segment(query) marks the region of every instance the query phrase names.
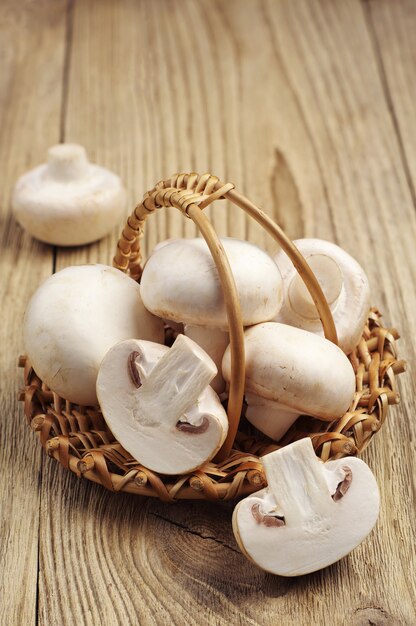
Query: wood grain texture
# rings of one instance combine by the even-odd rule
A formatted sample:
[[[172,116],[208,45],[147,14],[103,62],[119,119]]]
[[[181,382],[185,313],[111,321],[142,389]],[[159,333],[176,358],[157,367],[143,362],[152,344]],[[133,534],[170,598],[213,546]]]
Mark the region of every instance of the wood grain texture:
[[[11,214],[10,197],[13,184],[17,177],[44,158],[48,146],[59,141],[65,22],[65,2],[40,2],[35,10],[34,4],[5,1],[0,4],[0,56],[1,60],[0,85],[0,167],[1,174],[0,209],[1,264],[0,298],[2,305],[2,317],[0,327],[0,367],[2,375],[0,446],[0,563],[0,624],[35,624],[36,620],[40,495],[42,457],[33,446],[33,439],[25,423],[17,399],[21,382],[16,375],[17,355],[22,352],[21,329],[23,314],[27,299],[51,272],[53,265],[53,250],[29,238],[15,222]]]
[[[335,241],[356,257],[369,274],[375,303],[402,333],[401,350],[412,366],[415,362],[416,302],[416,222],[413,187],[415,179],[415,9],[411,2],[306,1],[194,1],[76,0],[67,4],[43,2],[29,33],[21,21],[32,5],[4,4],[7,62],[1,79],[0,112],[3,118],[0,154],[8,184],[2,191],[3,260],[6,280],[1,282],[10,303],[5,309],[3,360],[19,352],[19,316],[29,296],[51,268],[52,252],[21,233],[7,212],[12,180],[28,166],[42,160],[46,146],[60,139],[84,143],[92,159],[119,172],[129,189],[129,209],[158,180],[178,170],[210,171],[236,187],[276,218],[291,237],[316,236]],[[0,457],[7,474],[14,467],[12,506],[6,481],[1,493],[7,504],[5,534],[6,565],[13,563],[17,574],[5,579],[4,624],[35,622],[37,543],[39,536],[38,624],[68,624],[253,624],[415,625],[416,619],[414,516],[415,502],[415,380],[411,373],[401,377],[402,405],[391,410],[390,418],[365,455],[381,486],[382,514],[370,539],[337,565],[300,579],[284,580],[259,571],[240,554],[231,531],[232,506],[197,502],[169,506],[157,501],[112,494],[71,475],[49,459],[44,459],[39,488],[40,452],[24,424],[3,422]],[[208,210],[219,233],[248,238],[273,252],[275,244],[236,208],[226,211],[221,202]],[[194,235],[194,224],[172,211],[160,212],[148,221],[145,248],[148,252],[160,238]],[[56,270],[77,262],[110,262],[120,229],[94,246],[56,251]],[[18,415],[10,400],[18,385],[13,361],[4,380],[8,387],[2,415]],[[18,41],[19,62],[10,51],[12,41]],[[26,96],[35,83],[37,98]],[[11,593],[19,579],[19,594]]]
[[[404,172],[407,178],[414,205],[416,206],[416,128],[414,123],[416,112],[416,86],[414,78],[414,69],[416,61],[416,50],[413,44],[413,36],[416,26],[416,4],[408,0],[399,3],[384,1],[379,2],[367,1],[364,5],[365,14],[372,39],[374,54],[377,60],[385,97],[396,132],[398,136]]]

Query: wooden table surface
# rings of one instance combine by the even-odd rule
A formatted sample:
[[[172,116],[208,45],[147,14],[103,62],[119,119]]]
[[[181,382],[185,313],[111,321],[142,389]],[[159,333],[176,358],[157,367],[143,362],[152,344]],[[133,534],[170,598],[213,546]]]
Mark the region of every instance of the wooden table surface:
[[[1,569],[0,625],[11,626],[92,624],[259,625],[313,624],[378,625],[416,624],[415,555],[415,382],[411,367],[415,357],[416,313],[416,2],[409,0],[271,0],[185,1],[85,0],[2,0],[0,7],[0,54],[1,280],[0,354],[2,378],[0,451]],[[93,246],[57,250],[32,240],[13,220],[10,203],[12,186],[20,174],[43,161],[47,147],[62,140],[84,143],[92,159],[120,173],[129,190],[129,208],[158,180],[177,171],[209,171],[235,186],[271,214],[292,237],[315,236],[335,241],[358,259],[370,277],[374,302],[383,312],[385,321],[401,330],[400,352],[409,362],[409,372],[401,377],[402,405],[391,410],[389,419],[364,456],[375,473],[381,487],[382,509],[378,525],[367,541],[341,562],[311,576],[285,580],[262,572],[240,555],[231,530],[232,504],[186,503],[167,505],[156,500],[113,494],[71,474],[45,456],[26,424],[16,398],[23,379],[15,364],[22,350],[21,319],[28,298],[49,274],[71,264],[111,261],[119,230]],[[208,210],[219,233],[245,237],[273,251],[273,243],[236,208],[220,212],[213,207]],[[160,238],[194,233],[193,224],[172,211],[159,212],[149,223],[144,247],[149,251]]]

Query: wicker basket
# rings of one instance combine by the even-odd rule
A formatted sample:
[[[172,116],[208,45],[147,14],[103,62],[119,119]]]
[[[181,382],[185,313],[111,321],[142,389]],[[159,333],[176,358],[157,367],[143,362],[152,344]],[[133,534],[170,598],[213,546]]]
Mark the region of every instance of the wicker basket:
[[[212,201],[226,198],[244,210],[265,228],[279,243],[291,259],[314,300],[327,338],[336,343],[337,337],[332,316],[318,282],[304,259],[295,246],[269,217],[234,189],[234,185],[221,183],[214,175],[176,174],[170,179],[158,183],[144,198],[129,217],[117,246],[114,266],[139,281],[142,272],[140,243],[146,218],[158,208],[175,207],[195,222],[208,245],[218,270],[226,305],[230,336],[232,372],[227,411],[229,422],[229,432],[223,447],[215,459],[190,474],[176,477],[160,475],[147,469],[130,456],[116,440],[106,425],[99,408],[73,405],[51,392],[37,376],[24,356],[18,363],[25,368],[25,387],[19,399],[24,400],[26,418],[48,454],[79,476],[83,476],[112,490],[158,497],[163,500],[194,499],[226,500],[251,493],[265,486],[265,478],[259,456],[302,437],[310,435],[317,455],[324,460],[360,453],[368,444],[373,434],[379,430],[387,415],[389,404],[397,404],[399,400],[395,376],[405,370],[405,363],[397,359],[395,341],[399,336],[396,330],[383,327],[377,309],[371,310],[359,345],[349,357],[356,374],[356,393],[349,411],[339,419],[329,423],[306,416],[299,418],[278,445],[257,432],[242,418],[244,382],[244,350],[242,318],[235,284],[225,252],[212,226],[203,211]]]

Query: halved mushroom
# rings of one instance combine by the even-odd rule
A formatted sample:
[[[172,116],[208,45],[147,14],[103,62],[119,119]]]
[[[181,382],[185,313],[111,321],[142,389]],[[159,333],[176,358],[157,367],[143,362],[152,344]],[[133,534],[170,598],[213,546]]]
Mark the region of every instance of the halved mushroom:
[[[310,573],[334,563],[346,555],[363,541],[373,528],[378,518],[380,501],[376,480],[369,467],[361,459],[350,457],[324,463],[315,456],[311,440],[305,438],[264,456],[262,460],[268,483],[268,487],[241,501],[236,507],[233,514],[233,528],[236,539],[243,553],[261,568],[269,572],[283,576],[295,576]]]
[[[169,240],[160,244],[152,253],[145,266],[141,280],[141,291],[144,304],[149,311],[165,319],[185,323],[185,334],[195,340],[209,354],[216,364],[219,372],[212,385],[218,394],[225,390],[225,384],[221,374],[221,360],[229,341],[225,303],[217,270],[205,240],[199,238]],[[277,313],[281,305],[282,298],[280,273],[270,256],[255,245],[232,238],[223,238],[221,241],[229,261],[238,291],[244,325],[247,326],[272,319]]]
[[[199,467],[212,458],[220,448],[228,431],[227,415],[216,394],[209,384],[216,374],[217,368],[209,356],[194,342],[183,335],[179,335],[171,348],[145,341],[127,340],[112,347],[103,359],[97,378],[97,395],[106,422],[123,447],[138,461],[151,470],[170,475],[186,473]]]
[[[354,370],[346,355],[334,344],[319,336],[297,328],[273,322],[269,322],[253,326],[245,331],[245,353],[246,367],[245,396],[247,404],[246,418],[261,431],[277,441],[281,438],[295,420],[302,414],[310,415],[326,421],[331,421],[343,415],[348,409],[353,399],[356,387]],[[229,382],[231,374],[230,351],[228,347],[223,358],[222,370],[225,379]]]
[[[80,145],[66,143],[49,147],[47,162],[31,170],[20,177],[14,188],[12,203],[17,220],[33,237],[51,244],[63,246],[81,245],[97,240],[108,234],[121,219],[126,205],[126,192],[118,175],[105,168],[89,162],[84,148]]]
[[[360,340],[367,318],[370,307],[370,289],[366,274],[356,260],[340,247],[330,242],[318,239],[300,239],[293,242],[306,259],[320,284],[332,312],[338,336],[339,347],[347,354],[351,353]],[[284,302],[274,321],[298,327],[317,334],[323,335],[322,325],[310,294],[286,253],[282,250],[274,259],[282,275],[284,286]]]

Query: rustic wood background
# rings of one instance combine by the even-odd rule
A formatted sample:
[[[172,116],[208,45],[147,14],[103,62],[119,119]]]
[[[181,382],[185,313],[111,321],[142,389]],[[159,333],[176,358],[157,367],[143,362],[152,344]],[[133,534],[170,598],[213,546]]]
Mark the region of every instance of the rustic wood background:
[[[228,181],[274,216],[292,237],[317,236],[335,241],[354,255],[370,275],[375,304],[382,309],[386,321],[402,330],[401,354],[414,364],[416,327],[416,2],[411,0],[262,0],[155,0],[146,2],[131,0],[2,0],[0,4],[0,138],[1,292],[0,356],[2,380],[0,452],[1,568],[0,624],[8,626],[91,624],[260,625],[416,625],[415,554],[415,382],[412,371],[401,377],[402,401],[365,455],[381,486],[382,510],[378,525],[369,539],[342,562],[313,575],[287,581],[262,572],[240,555],[230,525],[232,506],[185,502],[171,506],[153,500],[114,494],[75,477],[46,457],[24,422],[16,397],[23,380],[15,365],[22,350],[21,319],[28,298],[50,273],[71,264],[111,260],[119,230],[99,244],[77,249],[52,249],[33,240],[17,226],[11,214],[10,193],[17,176],[44,160],[47,146],[63,140],[84,143],[92,159],[120,173],[129,190],[130,207],[158,180],[176,171],[209,171]],[[271,241],[236,208],[223,212],[208,209],[219,232],[248,238],[272,250]],[[171,210],[149,219],[146,249],[167,236],[193,233],[193,225]]]

